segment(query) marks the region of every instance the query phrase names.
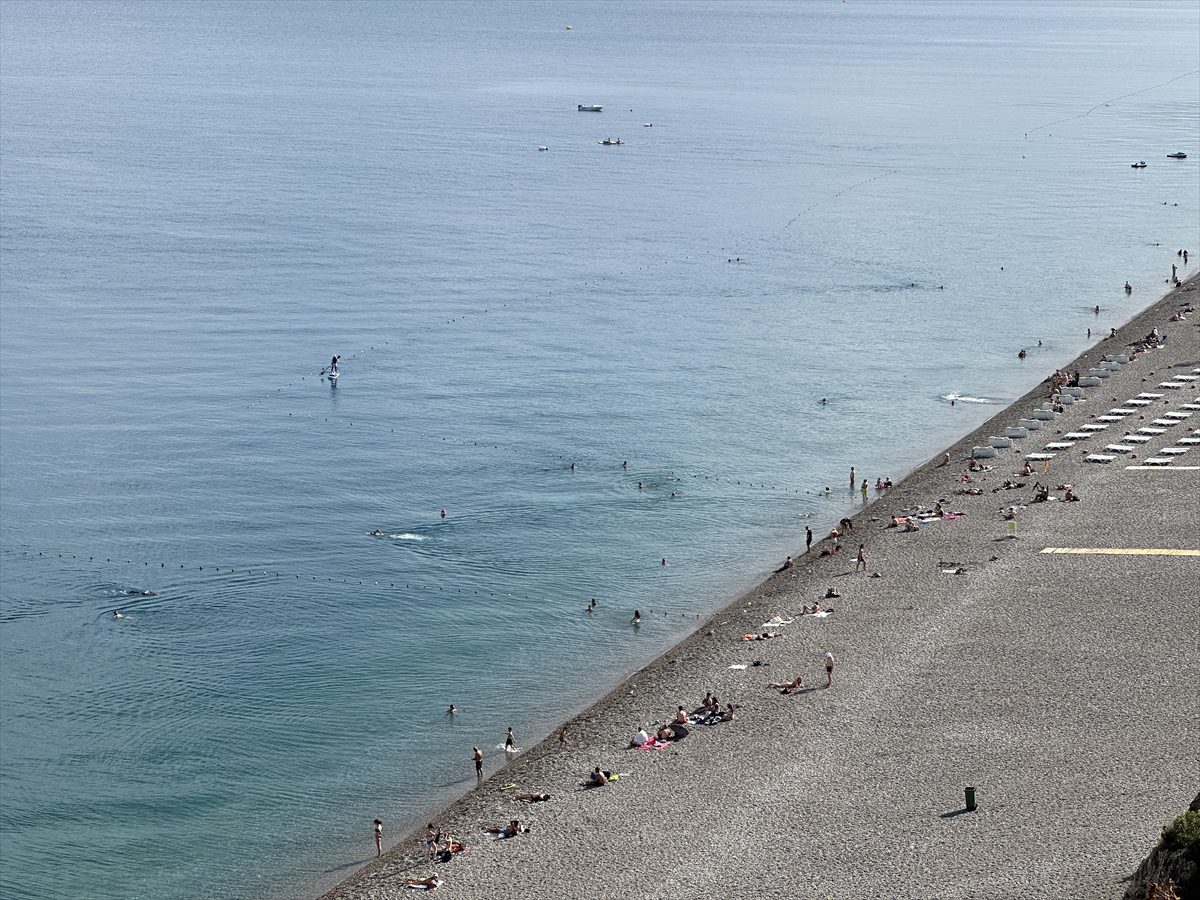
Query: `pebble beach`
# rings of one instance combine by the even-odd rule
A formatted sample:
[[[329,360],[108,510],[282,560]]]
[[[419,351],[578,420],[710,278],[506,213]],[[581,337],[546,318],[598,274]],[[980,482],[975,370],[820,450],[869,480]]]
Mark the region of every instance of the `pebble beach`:
[[[438,896],[466,898],[729,897],[1120,897],[1127,877],[1156,842],[1160,829],[1196,795],[1200,738],[1200,448],[1188,440],[1199,428],[1200,359],[1200,315],[1180,311],[1200,304],[1200,282],[1194,277],[1063,368],[1086,372],[1157,329],[1166,341],[1122,364],[1038,429],[970,465],[971,457],[1048,400],[1051,385],[1044,382],[953,446],[859,508],[831,556],[830,523],[813,523],[818,539],[806,554],[801,522],[793,567],[775,573],[570,722],[563,747],[556,732],[499,769],[501,753],[488,752],[486,780],[439,815],[436,825],[468,848],[443,864],[426,861],[422,833],[385,837],[385,854],[324,896],[328,900],[379,900],[411,896],[407,881],[439,875]],[[691,727],[688,736],[657,751],[628,749],[639,726],[669,722],[678,705],[694,710],[708,691],[737,708],[733,721]],[[481,829],[517,818],[530,832],[498,840]],[[580,784],[596,765],[621,775],[600,789]],[[530,805],[513,800],[521,792],[546,792],[551,800]],[[803,687],[786,695],[766,685],[798,677]],[[1035,481],[1050,487],[1048,502],[1033,503]],[[827,651],[837,660],[829,688],[823,663]],[[744,639],[765,630],[783,635],[759,642]],[[800,614],[818,600],[830,615]],[[956,517],[927,516],[937,503]],[[977,807],[966,809],[967,787],[974,788]],[[1062,501],[1068,483],[1080,502]],[[867,571],[855,564],[862,543]]]

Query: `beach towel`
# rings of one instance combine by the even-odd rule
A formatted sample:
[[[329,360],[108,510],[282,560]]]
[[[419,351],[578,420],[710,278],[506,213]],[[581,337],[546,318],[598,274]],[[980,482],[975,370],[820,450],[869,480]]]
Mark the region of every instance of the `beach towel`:
[[[953,520],[965,518],[965,514],[956,512],[954,513],[945,514],[944,518],[948,520]]]
[[[734,664],[729,666],[729,670],[745,670],[748,666],[745,664]]]
[[[823,610],[814,613],[810,613],[806,615],[820,618],[827,617],[832,614],[832,610]]]
[[[637,750],[660,751],[666,748],[672,742],[668,741],[653,740],[642,745],[636,747]]]
[[[771,630],[775,628],[790,624],[795,621],[795,617],[789,617],[785,619],[781,617],[777,616],[763,624],[759,627],[764,630]]]

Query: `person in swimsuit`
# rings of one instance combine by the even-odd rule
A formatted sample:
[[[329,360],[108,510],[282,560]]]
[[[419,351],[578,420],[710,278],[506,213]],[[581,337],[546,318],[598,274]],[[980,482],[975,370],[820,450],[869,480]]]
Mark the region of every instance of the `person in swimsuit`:
[[[640,625],[641,617],[639,610],[635,610],[633,617],[631,620],[631,624],[636,625]]]
[[[865,545],[860,543],[857,554],[856,569],[856,573],[861,565],[862,570],[866,572],[867,564],[865,553]]]
[[[483,775],[483,753],[477,746],[473,748],[473,757],[477,778],[482,779]]]
[[[381,818],[374,818],[374,838],[377,851],[377,857],[382,855],[382,830],[383,824]]]
[[[783,683],[769,683],[768,687],[775,689],[781,689],[781,693],[788,694],[795,690],[798,690],[802,685],[802,678],[797,675],[791,682]]]
[[[831,687],[832,681],[832,674],[834,667],[834,658],[831,652],[827,652],[824,659],[826,672],[827,672],[827,687]]]
[[[331,374],[336,374],[338,371],[338,363],[340,360],[340,356],[334,355],[331,360],[329,370]]]
[[[505,752],[515,752],[516,750],[515,740],[512,727],[508,727],[504,748]]]

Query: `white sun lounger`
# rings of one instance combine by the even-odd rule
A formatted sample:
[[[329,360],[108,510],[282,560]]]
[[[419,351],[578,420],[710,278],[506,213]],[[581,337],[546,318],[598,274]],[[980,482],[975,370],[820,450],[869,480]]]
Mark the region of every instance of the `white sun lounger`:
[[[1116,459],[1117,457],[1113,455],[1109,455],[1094,453],[1086,456],[1084,461],[1095,463],[1109,463]]]
[[[1162,382],[1157,386],[1170,389],[1180,389],[1188,386],[1187,382],[1170,381]]]
[[[1108,411],[1108,415],[1116,415],[1125,416],[1137,412],[1137,409],[1117,407]]]
[[[1064,439],[1075,441],[1086,439],[1092,436],[1091,432],[1072,431],[1063,435]]]
[[[1143,444],[1151,441],[1151,437],[1143,435],[1127,435],[1121,439],[1122,442],[1127,443]]]
[[[1114,423],[1123,421],[1124,417],[1123,415],[1119,415],[1106,414],[1097,417],[1096,421],[1099,422]]]
[[[1044,450],[1054,451],[1058,451],[1070,449],[1074,446],[1074,442],[1068,441],[1062,441],[1058,442],[1053,442],[1046,444]]]
[[[1081,431],[1095,432],[1104,430],[1109,426],[1106,424],[1087,423],[1080,426]]]
[[[1107,444],[1104,449],[1116,453],[1125,453],[1132,452],[1135,448],[1134,446],[1121,443]]]
[[[1173,377],[1173,380],[1178,381],[1187,381],[1192,382],[1200,380],[1200,375],[1196,375],[1178,375]]]
[[[1188,452],[1188,448],[1186,447],[1173,446],[1163,448],[1158,452],[1162,455],[1171,456],[1180,456]]]
[[[1171,427],[1180,423],[1176,419],[1160,418],[1152,420],[1151,425],[1162,427]]]
[[[1157,436],[1165,433],[1165,429],[1146,426],[1136,430],[1138,434],[1154,435]]]
[[[1162,399],[1164,395],[1160,393],[1143,392],[1136,396],[1141,399],[1148,399],[1153,400],[1158,399]]]
[[[1168,466],[1173,460],[1169,457],[1149,457],[1142,461],[1143,465],[1148,466]]]
[[[1200,403],[1189,403],[1181,405],[1180,409],[1183,410],[1193,411],[1200,410]]]
[[[1126,401],[1127,406],[1142,407],[1152,405],[1153,401],[1146,399],[1135,399],[1137,398]]]
[[[1177,444],[1192,446],[1200,445],[1200,437],[1189,436],[1178,439]]]
[[[1191,417],[1191,412],[1172,411],[1172,412],[1163,413],[1162,418],[1173,419],[1181,421]]]
[[[1027,454],[1024,458],[1029,461],[1046,461],[1054,458],[1056,454],[1052,452],[1048,453],[1033,453]]]

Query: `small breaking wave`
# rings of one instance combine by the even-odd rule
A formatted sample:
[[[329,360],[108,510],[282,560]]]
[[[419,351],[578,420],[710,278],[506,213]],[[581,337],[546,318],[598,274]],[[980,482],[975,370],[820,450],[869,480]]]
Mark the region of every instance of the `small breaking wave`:
[[[998,402],[992,399],[976,397],[965,396],[952,393],[946,395],[942,395],[941,399],[948,402],[977,403],[978,404],[993,404]]]
[[[392,533],[388,535],[389,538],[397,540],[420,541],[424,541],[428,539],[428,537],[424,535],[408,532],[404,532],[402,533]]]

